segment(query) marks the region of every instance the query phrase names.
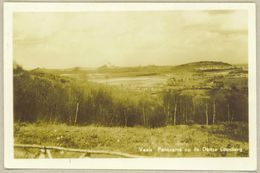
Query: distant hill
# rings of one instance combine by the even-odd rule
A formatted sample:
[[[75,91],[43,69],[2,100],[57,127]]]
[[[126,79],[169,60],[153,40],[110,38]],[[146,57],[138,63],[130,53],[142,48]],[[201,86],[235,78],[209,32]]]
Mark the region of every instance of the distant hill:
[[[65,74],[94,73],[104,73],[112,75],[127,76],[143,76],[161,74],[176,72],[178,73],[187,72],[202,72],[204,71],[209,72],[225,70],[230,70],[235,68],[237,67],[224,62],[218,61],[201,61],[197,62],[193,62],[180,65],[174,66],[169,65],[165,66],[154,65],[140,66],[123,67],[111,65],[104,65],[97,68],[79,67],[70,68],[58,69],[53,69],[37,68],[32,71],[37,71],[48,72],[58,74]]]
[[[228,63],[223,62],[219,61],[198,61],[200,62],[196,62],[188,63],[184,64],[173,67],[173,70],[180,70],[197,71],[211,71],[220,70],[231,69],[235,68],[234,66]]]
[[[231,66],[233,65],[224,62],[218,61],[199,61],[197,62],[188,63],[184,64],[178,66]]]

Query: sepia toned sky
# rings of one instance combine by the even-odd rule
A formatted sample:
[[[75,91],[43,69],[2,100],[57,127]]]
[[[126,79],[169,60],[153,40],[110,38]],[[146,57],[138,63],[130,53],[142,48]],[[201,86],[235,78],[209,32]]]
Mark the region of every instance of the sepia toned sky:
[[[49,68],[88,67],[97,67],[106,64],[121,66],[158,65],[175,65],[197,61],[221,61],[231,63],[247,63],[247,11],[231,11],[219,10],[217,11],[176,11],[110,12],[58,12],[54,13],[46,12],[26,12],[14,13],[13,24],[13,48],[14,61],[19,64],[28,69],[39,67]]]

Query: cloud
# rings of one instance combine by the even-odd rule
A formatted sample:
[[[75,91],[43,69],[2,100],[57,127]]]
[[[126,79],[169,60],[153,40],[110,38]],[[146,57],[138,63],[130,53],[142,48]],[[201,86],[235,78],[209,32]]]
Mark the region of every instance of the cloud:
[[[58,68],[76,66],[99,66],[109,62],[115,65],[130,66],[156,64],[160,65],[179,64],[191,61],[202,60],[221,60],[232,63],[247,62],[247,15],[246,11],[167,11],[125,12],[84,12],[48,13],[44,12],[30,13],[15,13],[14,18],[14,60],[28,68],[43,67],[49,67]]]

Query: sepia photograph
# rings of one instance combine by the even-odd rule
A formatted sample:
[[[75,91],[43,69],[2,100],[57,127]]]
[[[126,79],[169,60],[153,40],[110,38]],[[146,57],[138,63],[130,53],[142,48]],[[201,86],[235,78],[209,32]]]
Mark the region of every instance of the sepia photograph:
[[[77,10],[65,4],[57,10],[50,4],[40,7],[36,3],[22,4],[17,3],[19,8],[15,8],[15,3],[10,3],[5,6],[9,17],[6,26],[12,26],[5,33],[5,45],[8,49],[5,58],[8,62],[6,66],[10,81],[8,90],[10,114],[5,114],[9,130],[8,148],[12,148],[8,157],[14,160],[40,160],[79,159],[83,160],[96,159],[113,159],[123,161],[128,158],[138,159],[219,158],[249,159],[255,156],[254,136],[250,136],[250,132],[254,134],[255,110],[254,62],[255,60],[252,27],[250,23],[253,9],[251,4],[245,4],[215,7],[208,4],[202,4],[198,7],[184,4],[177,6],[173,3],[167,4],[123,4],[118,3],[104,4],[86,3]]]

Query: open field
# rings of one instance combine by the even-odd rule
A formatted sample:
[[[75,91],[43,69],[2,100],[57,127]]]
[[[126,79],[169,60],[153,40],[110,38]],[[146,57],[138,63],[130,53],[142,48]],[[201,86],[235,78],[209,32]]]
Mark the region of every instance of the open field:
[[[18,124],[16,123],[14,127],[15,130],[14,135],[15,143],[20,144],[37,144],[47,146],[58,146],[70,148],[75,148],[95,150],[114,151],[137,155],[155,157],[224,157],[243,157],[248,156],[248,142],[247,125],[243,123],[221,124],[209,126],[197,125],[187,125],[169,126],[153,129],[141,127],[104,127],[91,125],[89,126],[70,126],[63,124],[52,124],[42,123],[24,124],[26,123]],[[15,149],[15,158],[31,158],[38,154],[36,149]],[[73,153],[68,153],[52,152],[53,157],[79,157],[81,154]],[[92,155],[92,157],[112,157],[114,156],[96,155]],[[194,148],[200,149],[195,151]]]
[[[197,90],[201,89],[205,90],[212,88],[215,83],[223,82],[225,88],[232,84],[237,84],[239,82],[238,86],[244,87],[247,83],[247,64],[232,65],[227,63],[210,61],[203,61],[201,62],[196,62],[175,66],[158,66],[154,65],[135,67],[125,67],[109,66],[105,65],[98,68],[83,68],[77,67],[70,69],[37,69],[37,70],[59,75],[78,79],[106,85],[119,86],[119,87],[152,93],[157,93],[168,87],[175,89],[188,90],[186,89]]]

